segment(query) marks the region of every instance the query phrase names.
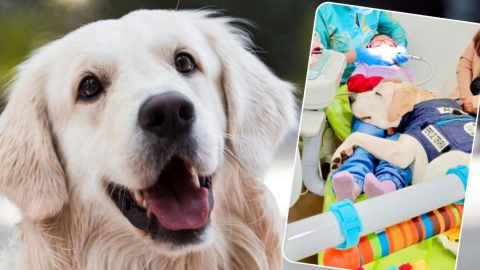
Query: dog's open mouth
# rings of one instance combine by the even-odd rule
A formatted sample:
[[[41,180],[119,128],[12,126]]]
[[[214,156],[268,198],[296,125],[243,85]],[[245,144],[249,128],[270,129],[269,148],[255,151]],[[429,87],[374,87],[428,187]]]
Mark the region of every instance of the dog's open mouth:
[[[125,217],[137,228],[151,233],[152,239],[164,242],[172,242],[176,244],[184,244],[200,241],[199,237],[209,222],[209,217],[213,207],[213,197],[211,176],[204,176],[198,175],[196,169],[184,159],[174,156],[170,160],[159,176],[155,185],[142,190],[133,190],[110,183],[107,186],[112,199]]]

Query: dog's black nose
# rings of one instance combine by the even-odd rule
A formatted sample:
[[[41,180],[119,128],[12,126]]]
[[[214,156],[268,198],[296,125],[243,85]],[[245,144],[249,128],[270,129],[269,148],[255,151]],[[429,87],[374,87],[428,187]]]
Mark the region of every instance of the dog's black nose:
[[[168,92],[156,95],[148,99],[140,108],[138,115],[138,121],[143,128],[154,133],[160,137],[174,137],[186,134],[190,131],[196,117],[194,105],[190,99],[181,93],[175,92]]]
[[[350,104],[351,104],[355,101],[356,95],[354,94],[350,94],[348,97]]]

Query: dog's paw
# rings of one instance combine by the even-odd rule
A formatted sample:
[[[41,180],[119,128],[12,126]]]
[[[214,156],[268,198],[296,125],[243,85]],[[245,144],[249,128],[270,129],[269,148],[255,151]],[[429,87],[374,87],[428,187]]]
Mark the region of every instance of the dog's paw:
[[[438,236],[438,239],[442,244],[444,248],[450,251],[456,256],[457,256],[457,253],[459,244],[457,241],[453,241],[449,240],[447,236],[443,234],[442,234]]]
[[[355,145],[351,146],[353,147],[347,147],[346,149],[342,150],[339,148],[340,151],[336,151],[340,153],[339,154],[335,153],[334,157],[332,159],[330,168],[332,171],[338,169],[341,165],[345,163],[345,161],[349,159],[353,154],[357,146]]]
[[[357,147],[356,145],[351,146],[353,147],[348,148],[345,150],[344,150],[340,153],[342,161],[342,163],[343,163],[352,156],[354,152]]]
[[[341,166],[341,159],[340,157],[336,157],[332,159],[330,167],[330,170],[333,171],[337,169]]]

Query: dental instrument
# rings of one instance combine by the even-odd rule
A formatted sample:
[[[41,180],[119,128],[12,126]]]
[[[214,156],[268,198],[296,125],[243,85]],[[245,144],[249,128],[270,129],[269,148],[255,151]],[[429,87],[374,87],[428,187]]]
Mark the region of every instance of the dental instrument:
[[[402,56],[413,60],[417,60],[422,61],[426,63],[430,66],[431,70],[431,73],[427,79],[426,79],[420,83],[415,84],[418,86],[422,85],[426,83],[432,79],[435,73],[435,69],[431,63],[431,62],[428,61],[419,56],[417,56],[409,54],[402,54]]]

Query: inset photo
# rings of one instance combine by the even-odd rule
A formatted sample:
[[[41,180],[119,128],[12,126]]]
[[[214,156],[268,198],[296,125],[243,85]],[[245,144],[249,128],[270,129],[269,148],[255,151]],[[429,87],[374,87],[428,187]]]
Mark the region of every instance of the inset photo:
[[[477,117],[480,89],[480,26],[476,24],[334,3],[325,3],[317,8],[315,21],[306,82],[290,208],[285,233],[283,248],[285,258],[290,261],[346,269],[414,269],[454,270],[460,242],[462,218]]]

